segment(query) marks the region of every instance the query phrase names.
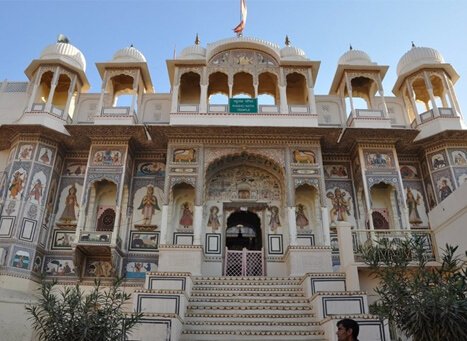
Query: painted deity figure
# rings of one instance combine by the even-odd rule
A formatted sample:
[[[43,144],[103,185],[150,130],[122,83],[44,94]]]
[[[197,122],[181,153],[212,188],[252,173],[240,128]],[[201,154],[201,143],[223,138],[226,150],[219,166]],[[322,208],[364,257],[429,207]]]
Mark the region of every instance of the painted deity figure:
[[[447,180],[443,179],[439,188],[440,195],[441,201],[447,198],[452,192],[452,190],[450,186],[448,185]]]
[[[422,197],[417,193],[416,197],[411,189],[407,187],[407,196],[406,201],[409,212],[409,222],[412,224],[418,224],[422,223],[422,221],[419,214],[417,206],[421,204]]]
[[[454,160],[455,164],[461,166],[466,165],[467,163],[467,161],[464,155],[460,152],[459,152],[455,155]]]
[[[340,188],[335,188],[334,193],[330,192],[327,195],[328,198],[331,199],[333,206],[330,213],[332,222],[341,221],[347,221],[348,217],[350,214],[350,210],[351,198],[346,198],[346,193],[342,192]]]
[[[65,207],[61,216],[60,220],[63,221],[67,222],[74,221],[76,220],[75,207],[79,207],[78,201],[76,196],[77,190],[74,184],[70,187],[70,188],[67,196],[65,200]]]
[[[212,206],[210,209],[210,213],[207,226],[211,227],[213,231],[216,231],[220,226],[220,224],[218,214],[219,210],[217,206]]]
[[[24,180],[23,177],[24,173],[19,172],[21,171],[16,171],[14,175],[13,174],[13,179],[9,188],[10,194],[10,198],[15,199],[18,194],[23,190],[23,184]]]
[[[271,213],[269,224],[270,229],[273,231],[274,231],[280,226],[281,226],[279,215],[279,208],[276,206],[272,206],[268,209],[270,209]]]
[[[42,196],[42,184],[40,179],[37,179],[35,184],[33,186],[29,194],[29,199],[33,198],[38,204]]]
[[[179,223],[181,225],[185,228],[188,228],[192,226],[193,224],[193,214],[191,210],[188,202],[184,202],[182,206],[182,214]]]
[[[304,206],[303,204],[299,204],[297,205],[296,218],[296,224],[300,229],[304,229],[305,227],[309,225],[309,221],[305,214],[304,210]]]
[[[154,187],[152,186],[148,186],[147,189],[146,195],[142,198],[141,202],[138,208],[142,210],[143,218],[143,225],[150,225],[151,223],[152,217],[154,214],[155,210],[160,210],[157,200],[156,196],[154,194]]]

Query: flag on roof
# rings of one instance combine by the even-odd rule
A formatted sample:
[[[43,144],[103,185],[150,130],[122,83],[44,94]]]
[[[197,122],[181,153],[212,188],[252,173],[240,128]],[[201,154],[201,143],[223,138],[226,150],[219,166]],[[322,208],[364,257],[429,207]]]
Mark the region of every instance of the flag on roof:
[[[239,24],[232,30],[239,35],[241,35],[245,27],[247,15],[247,11],[246,0],[240,0],[240,14],[241,20]]]

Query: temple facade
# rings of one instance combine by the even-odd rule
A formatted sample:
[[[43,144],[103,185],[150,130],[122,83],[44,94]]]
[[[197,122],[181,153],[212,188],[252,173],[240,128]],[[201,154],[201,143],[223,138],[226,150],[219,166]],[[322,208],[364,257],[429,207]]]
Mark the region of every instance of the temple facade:
[[[255,38],[235,37],[202,46],[198,40],[167,63],[171,93],[155,93],[145,56],[133,46],[118,50],[110,61],[96,63],[102,82],[99,93],[89,93],[84,55],[65,39],[46,47],[26,68],[27,82],[0,82],[0,277],[7,299],[2,310],[10,309],[8,340],[27,340],[32,334],[19,303],[27,301],[43,275],[64,285],[78,282],[90,285],[96,277],[105,282],[124,275],[127,288],[134,292],[134,308],[148,313],[134,340],[334,340],[333,328],[339,316],[352,316],[360,321],[364,340],[389,340],[388,325],[369,314],[368,303],[373,302],[374,281],[358,257],[358,247],[375,239],[422,236],[434,261],[446,241],[467,246],[465,201],[467,176],[467,132],[454,86],[459,76],[436,49],[414,46],[398,61],[396,82],[390,96],[382,83],[389,66],[375,64],[365,52],[352,49],[340,56],[329,94],[315,94],[314,89],[320,65],[287,40],[284,47]],[[295,286],[303,291],[303,303],[288,296],[288,303],[275,301],[250,318],[257,322],[256,329],[226,316],[230,326],[209,322],[208,309],[233,309],[220,293],[219,302],[202,293],[203,288],[247,287],[259,291],[264,287]],[[261,322],[267,312],[280,312],[314,309],[314,316],[297,316],[304,327],[284,323],[282,330]],[[243,311],[267,304],[251,297],[255,305],[243,307]]]

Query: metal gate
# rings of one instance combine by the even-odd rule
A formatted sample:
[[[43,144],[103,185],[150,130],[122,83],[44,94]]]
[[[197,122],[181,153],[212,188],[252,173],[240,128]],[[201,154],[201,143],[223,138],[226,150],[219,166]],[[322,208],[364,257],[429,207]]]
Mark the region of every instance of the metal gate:
[[[263,253],[263,249],[260,251],[252,251],[245,248],[241,251],[230,250],[226,247],[224,266],[224,276],[265,276],[265,270]]]

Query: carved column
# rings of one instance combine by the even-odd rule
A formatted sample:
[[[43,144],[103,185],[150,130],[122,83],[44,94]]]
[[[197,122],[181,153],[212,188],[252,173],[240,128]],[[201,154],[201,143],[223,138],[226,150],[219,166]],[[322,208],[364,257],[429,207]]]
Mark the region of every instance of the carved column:
[[[74,75],[71,81],[71,83],[68,92],[67,100],[64,111],[65,116],[66,114],[70,115],[69,110],[71,102],[73,98],[74,91],[76,84],[77,79],[77,75]]]
[[[308,88],[308,103],[310,110],[311,113],[313,114],[317,114],[316,99],[315,100],[314,90],[314,86],[311,68],[307,70]]]
[[[419,115],[415,100],[415,94],[411,85],[408,81],[407,79],[406,82],[406,88],[409,94],[409,99],[410,99],[413,110],[417,124],[418,125],[422,124],[421,123],[421,120]]]
[[[388,119],[389,117],[389,115],[386,102],[385,103],[384,91],[382,83],[381,75],[379,73],[378,76],[378,83],[377,81],[378,88],[378,92],[381,98],[381,100],[383,108],[383,112],[384,118]]]
[[[198,165],[199,163],[196,185],[195,200],[193,228],[194,236],[194,240],[193,245],[201,245],[202,224],[203,210],[203,199],[204,177],[204,148],[200,148],[198,154]]]
[[[295,189],[291,172],[291,153],[290,148],[287,147],[285,151],[286,152],[285,159],[285,172],[287,188],[287,209],[288,217],[289,233],[290,245],[297,245],[297,235],[296,218],[295,195]]]
[[[170,192],[170,185],[169,166],[169,159],[172,152],[170,148],[167,154],[167,160],[165,172],[166,175],[164,185],[164,191],[162,207],[161,218],[160,245],[167,244],[168,217],[169,204]]]
[[[208,87],[208,82],[206,74],[206,67],[204,67],[202,71],[202,73],[200,81],[200,99],[199,104],[200,102],[199,108],[199,112],[202,113],[207,113],[208,99],[208,93],[207,95]]]
[[[27,111],[31,111],[36,97],[38,88],[39,86],[42,73],[42,68],[39,68],[35,75],[34,80],[33,89],[27,107]]]
[[[106,70],[105,70],[102,84],[101,89],[101,91],[98,104],[97,107],[97,111],[96,115],[98,116],[102,115],[102,113],[104,98],[106,90],[106,88],[109,76],[109,72]]]
[[[134,77],[133,88],[133,93],[131,105],[130,110],[130,115],[135,115],[135,109],[136,103],[138,96],[138,89],[140,77],[140,73],[139,69],[136,73],[136,76]]]
[[[356,114],[353,103],[352,90],[351,80],[349,78],[346,72],[345,74],[345,80],[347,88],[349,98],[350,102],[351,109],[351,113],[353,117],[356,117]],[[342,94],[345,95],[345,94],[346,93]]]
[[[440,115],[439,111],[434,95],[432,84],[427,72],[425,71],[424,70],[423,75],[424,79],[426,88],[430,98],[430,100],[432,103],[433,112],[435,117],[439,117]]]
[[[172,92],[171,113],[175,113],[178,111],[179,89],[180,83],[179,74],[179,70],[177,67],[175,70],[174,81],[174,83],[172,88]]]
[[[361,167],[361,171],[364,193],[365,201],[367,208],[368,219],[370,230],[374,230],[374,226],[372,216],[373,210],[372,210],[370,189],[368,187],[366,176],[366,170],[365,161],[363,153],[363,151],[359,146],[358,148],[358,155]]]
[[[51,86],[47,101],[45,107],[45,111],[47,112],[51,112],[52,105],[52,101],[54,96],[55,90],[58,83],[59,78],[60,74],[60,68],[61,67],[57,66],[54,72],[54,74],[51,82]]]

